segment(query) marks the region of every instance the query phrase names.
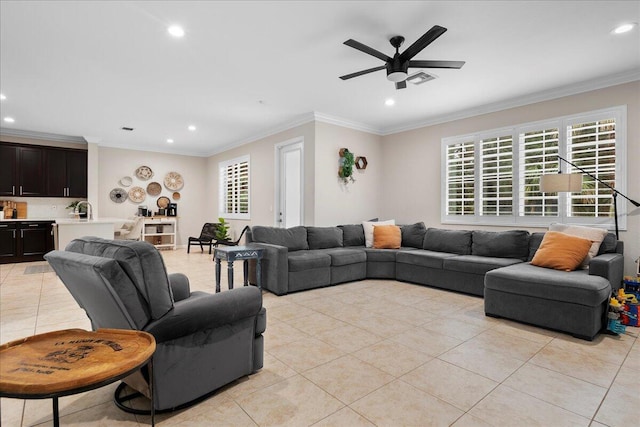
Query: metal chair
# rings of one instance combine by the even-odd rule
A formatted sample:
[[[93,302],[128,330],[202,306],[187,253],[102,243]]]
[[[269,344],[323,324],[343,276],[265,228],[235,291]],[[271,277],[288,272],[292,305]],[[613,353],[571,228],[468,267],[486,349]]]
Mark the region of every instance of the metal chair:
[[[237,246],[245,233],[250,228],[249,226],[245,226],[237,240],[233,241],[223,240],[217,240],[214,242],[214,246],[222,245],[227,246]]]
[[[190,253],[190,246],[193,244],[198,244],[201,248],[203,252],[204,248],[203,244],[209,246],[209,254],[213,253],[212,252],[212,246],[217,246],[217,242],[215,239],[215,235],[219,225],[219,223],[205,223],[203,227],[199,237],[188,237],[188,253]]]

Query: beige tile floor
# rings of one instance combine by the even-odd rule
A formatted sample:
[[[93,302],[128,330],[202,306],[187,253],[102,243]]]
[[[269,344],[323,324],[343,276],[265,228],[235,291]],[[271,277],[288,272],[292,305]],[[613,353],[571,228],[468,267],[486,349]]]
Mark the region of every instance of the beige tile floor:
[[[230,384],[205,401],[189,409],[156,417],[160,426],[308,426],[562,426],[566,425],[619,426],[637,425],[640,402],[640,346],[637,328],[628,328],[629,334],[618,337],[601,335],[591,343],[567,335],[507,321],[484,317],[481,298],[387,280],[367,280],[280,297],[264,292],[264,305],[268,308],[264,369]],[[43,263],[0,265],[0,341],[5,342],[36,333],[73,327],[90,328],[87,318],[52,272],[25,274],[26,267],[47,265]],[[115,384],[86,393],[60,398],[61,422],[63,426],[148,426],[150,418],[128,414],[117,409],[111,401]],[[214,291],[213,263],[208,255],[180,250],[162,252],[169,272],[185,272],[190,278],[193,290]],[[51,400],[24,400],[0,399],[2,426],[51,426]],[[236,283],[242,278],[240,265],[236,266]]]

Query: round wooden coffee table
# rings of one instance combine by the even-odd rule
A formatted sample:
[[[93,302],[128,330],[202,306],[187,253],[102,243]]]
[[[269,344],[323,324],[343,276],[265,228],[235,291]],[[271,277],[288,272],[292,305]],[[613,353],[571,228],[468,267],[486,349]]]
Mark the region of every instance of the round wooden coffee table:
[[[68,329],[33,336],[3,344],[0,348],[0,397],[31,399],[53,398],[53,426],[59,427],[58,397],[65,396],[87,391],[110,384],[131,374],[145,365],[148,365],[152,426],[155,422],[155,414],[153,402],[152,365],[152,357],[156,347],[155,339],[151,334],[139,331],[112,329],[101,329],[92,332],[79,329]]]

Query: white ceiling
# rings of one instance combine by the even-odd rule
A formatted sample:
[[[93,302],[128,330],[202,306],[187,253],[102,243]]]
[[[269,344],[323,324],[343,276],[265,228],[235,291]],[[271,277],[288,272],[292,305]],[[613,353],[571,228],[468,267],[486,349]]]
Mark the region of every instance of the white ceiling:
[[[81,137],[104,145],[205,156],[257,138],[313,116],[384,134],[463,115],[488,111],[522,102],[640,79],[640,33],[637,27],[630,33],[614,36],[611,29],[624,22],[640,22],[640,1],[375,1],[255,1],[251,2],[125,1],[0,1],[0,91],[8,98],[0,103],[2,117],[12,116],[16,123],[2,123],[3,133],[37,132]],[[380,60],[341,44],[350,37],[392,56],[389,38],[398,33],[406,38],[404,49],[436,23],[449,30],[413,59],[466,60],[462,70],[426,70],[440,77],[434,81],[396,91],[383,70],[343,82],[338,76],[384,64]],[[166,31],[170,24],[181,24],[187,33],[183,39],[173,39]],[[384,99],[395,97],[395,107],[385,107]],[[120,130],[123,125],[135,128],[132,133]],[[191,123],[197,126],[196,133],[186,130]],[[168,137],[176,141],[171,146],[165,142]]]

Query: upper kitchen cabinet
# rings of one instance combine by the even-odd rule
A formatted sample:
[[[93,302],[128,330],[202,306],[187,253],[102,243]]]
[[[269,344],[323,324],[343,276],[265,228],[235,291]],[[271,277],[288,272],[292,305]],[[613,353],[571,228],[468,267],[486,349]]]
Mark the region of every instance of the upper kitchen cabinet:
[[[43,171],[44,167],[44,151],[39,146],[22,146],[10,144],[0,143],[0,157],[4,161],[0,170],[0,195],[7,196],[45,196],[45,183]]]
[[[66,149],[32,145],[23,145],[0,142],[0,157],[3,162],[0,168],[0,196],[45,197],[63,197],[86,198],[87,194],[87,152],[83,150]]]
[[[46,151],[46,183],[48,196],[53,197],[62,197],[87,198],[87,152],[82,150],[59,149],[49,148]]]

